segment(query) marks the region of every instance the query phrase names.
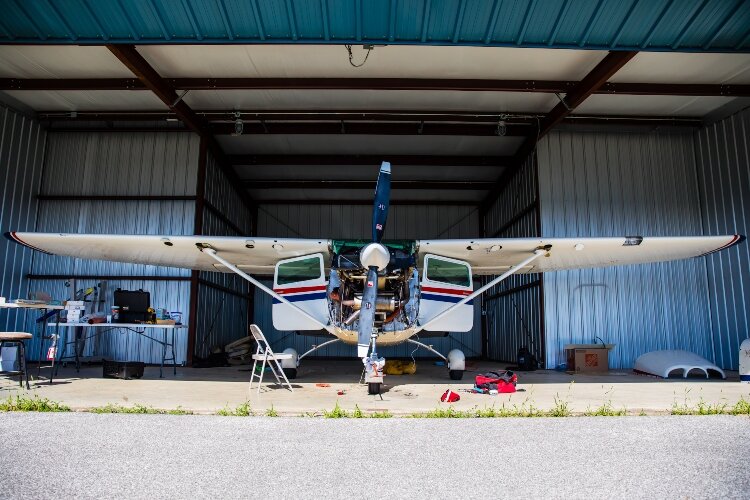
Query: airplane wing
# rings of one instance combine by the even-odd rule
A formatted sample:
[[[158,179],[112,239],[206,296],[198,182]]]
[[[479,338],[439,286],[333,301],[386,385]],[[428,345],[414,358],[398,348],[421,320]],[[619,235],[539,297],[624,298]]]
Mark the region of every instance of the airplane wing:
[[[89,259],[94,259],[211,271],[230,272],[227,268],[199,250],[196,244],[208,244],[225,259],[248,273],[263,275],[273,274],[275,265],[279,260],[315,253],[323,253],[326,261],[330,260],[328,239],[259,238],[255,237],[187,236],[84,234],[6,232],[8,239],[35,250],[47,253]]]
[[[668,261],[701,256],[725,249],[744,240],[743,235],[674,237],[642,237],[570,238],[504,238],[461,240],[450,239],[440,240],[418,240],[419,263],[426,253],[463,260],[471,264],[474,275],[500,274],[527,258],[535,249],[551,245],[548,255],[531,262],[521,273],[533,273]]]

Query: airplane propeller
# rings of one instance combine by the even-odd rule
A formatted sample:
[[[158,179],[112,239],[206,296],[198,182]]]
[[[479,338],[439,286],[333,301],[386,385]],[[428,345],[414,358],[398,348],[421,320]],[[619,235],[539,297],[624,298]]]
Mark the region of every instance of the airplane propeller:
[[[358,332],[358,357],[367,357],[373,331],[378,284],[378,270],[386,268],[390,260],[390,253],[386,247],[380,243],[383,237],[389,208],[390,188],[391,166],[389,162],[382,162],[377,181],[373,206],[373,217],[372,236],[373,242],[363,247],[360,253],[360,263],[368,269],[366,282],[363,293]]]

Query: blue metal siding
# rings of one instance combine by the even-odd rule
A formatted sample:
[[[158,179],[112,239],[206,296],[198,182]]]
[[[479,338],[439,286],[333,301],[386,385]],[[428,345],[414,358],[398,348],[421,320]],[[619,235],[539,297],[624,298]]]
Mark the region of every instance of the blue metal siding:
[[[670,51],[750,51],[750,0],[346,0],[124,0],[104,2],[61,0],[36,1],[4,0],[0,30],[0,43],[293,43],[366,43],[507,46]]]
[[[261,205],[259,212],[259,236],[343,238],[370,238],[372,210],[371,206],[325,205]],[[385,239],[451,238],[466,238],[477,237],[479,220],[477,208],[464,206],[396,206],[390,208]],[[275,349],[292,347],[302,354],[314,344],[322,343],[320,338],[301,336],[288,332],[281,332],[274,329],[271,314],[272,299],[266,293],[255,290],[254,320],[260,326]],[[474,324],[471,332],[453,333],[447,338],[430,338],[425,341],[443,354],[454,348],[461,349],[468,356],[475,357],[481,355],[481,308],[476,300]],[[355,347],[336,342],[315,356],[356,356]],[[405,344],[379,350],[384,356],[409,357],[415,347]],[[413,356],[434,357],[429,353],[420,349]]]
[[[41,187],[41,194],[70,195],[147,195],[190,196],[195,194],[199,138],[190,132],[167,133],[95,133],[56,132],[48,134],[46,159]],[[193,235],[195,207],[195,201],[112,201],[41,201],[36,231],[49,232]],[[183,312],[183,323],[188,324],[190,271],[146,265],[85,260],[36,253],[31,271],[34,275],[147,276],[173,276],[174,281],[139,280],[135,281],[115,280],[109,281],[105,307],[112,306],[113,289],[143,289],[151,292],[151,305]],[[135,359],[157,364],[161,358],[160,346],[137,339],[135,335],[124,335],[113,333],[99,341],[95,354],[117,359]],[[64,280],[44,280],[32,281],[34,289],[48,291],[56,299],[68,299],[71,291],[64,286]],[[178,332],[177,362],[182,362],[186,359],[187,330]],[[35,338],[29,353],[32,360],[38,357],[38,342]],[[97,283],[78,280],[79,288]]]
[[[619,133],[555,131],[547,135],[538,146],[542,226],[543,235],[550,237],[649,235],[698,235],[703,233],[701,219],[692,133]],[[715,360],[712,348],[707,300],[706,259],[698,258],[676,262],[550,273],[544,279],[545,326],[547,366],[552,367],[563,362],[563,346],[568,343],[591,343],[596,337],[617,345],[610,357],[610,367],[629,368],[640,354],[659,349],[684,349]]]
[[[705,234],[750,234],[750,110],[746,110],[701,130],[696,137],[696,151],[703,221]],[[730,249],[707,257],[708,298],[714,351],[717,364],[725,368],[738,369],[739,344],[750,336],[750,245],[747,241]]]
[[[206,357],[214,347],[222,347],[231,342],[248,335],[248,299],[199,282],[198,289],[198,306],[197,310],[195,356]],[[216,208],[230,221],[243,231],[238,235],[238,231],[210,210],[204,208],[202,235],[243,236],[252,234],[252,217],[225,175],[220,169],[212,154],[208,151],[206,160],[205,200]],[[226,289],[248,296],[249,287],[246,281],[232,273],[200,272],[200,279]]]
[[[37,202],[34,197],[40,182],[46,142],[46,134],[35,121],[0,105],[0,178],[3,182],[0,206],[0,228],[1,232],[12,231],[28,231],[34,229],[37,213]],[[28,297],[28,281],[26,277],[31,268],[32,252],[26,248],[2,238],[0,242],[1,261],[0,294],[10,300]],[[23,330],[25,326],[25,313],[21,311],[0,310],[0,327],[5,331]]]
[[[536,282],[541,278],[537,275],[513,275],[484,294],[484,306],[487,317],[487,357],[494,360],[514,361],[520,346],[527,346],[539,359],[543,359],[542,347],[541,298],[539,285],[496,298],[492,298],[493,294]],[[532,156],[514,176],[505,191],[501,193],[485,216],[484,221],[485,236],[493,237],[497,231],[508,225],[496,238],[526,237],[538,236],[538,206],[534,206],[537,202],[537,170],[536,159]],[[530,206],[534,207],[512,224],[506,225]]]

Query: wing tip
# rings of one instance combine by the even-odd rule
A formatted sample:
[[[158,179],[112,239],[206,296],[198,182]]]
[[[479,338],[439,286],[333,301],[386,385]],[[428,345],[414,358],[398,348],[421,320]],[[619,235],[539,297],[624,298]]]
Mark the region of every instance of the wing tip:
[[[739,234],[734,234],[729,242],[715,249],[700,255],[701,257],[710,255],[727,249],[737,245],[745,241],[747,236]]]
[[[35,251],[51,255],[51,252],[49,252],[29,244],[17,236],[17,232],[13,231],[8,231],[3,234],[7,239],[13,242]]]

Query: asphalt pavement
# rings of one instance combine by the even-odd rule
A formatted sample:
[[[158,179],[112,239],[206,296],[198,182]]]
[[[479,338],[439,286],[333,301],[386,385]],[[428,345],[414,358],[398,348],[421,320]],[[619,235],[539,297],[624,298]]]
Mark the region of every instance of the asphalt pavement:
[[[339,419],[93,414],[0,413],[0,478],[0,498],[214,498],[218,497],[281,498],[542,498],[750,498],[750,418],[726,416],[615,417],[459,419]]]

